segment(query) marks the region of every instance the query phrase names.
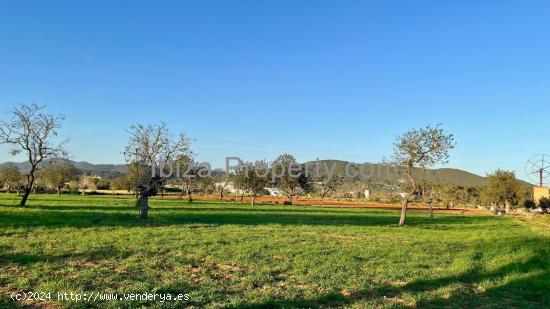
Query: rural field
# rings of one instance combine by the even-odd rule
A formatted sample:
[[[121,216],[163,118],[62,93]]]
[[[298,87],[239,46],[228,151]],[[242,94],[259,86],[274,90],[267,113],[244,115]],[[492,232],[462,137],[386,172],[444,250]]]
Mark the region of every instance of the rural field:
[[[18,207],[20,199],[16,194],[0,194],[0,308],[26,306],[48,308],[132,308],[142,306],[160,308],[277,308],[380,307],[384,308],[429,307],[539,308],[549,303],[550,273],[550,229],[545,221],[534,222],[508,216],[468,215],[438,213],[431,221],[425,212],[411,211],[407,226],[398,227],[399,212],[358,208],[328,208],[258,204],[254,206],[229,202],[152,199],[149,220],[138,220],[135,199],[128,197],[62,195],[31,195],[27,207]],[[189,293],[189,302],[170,302],[109,301],[103,302],[69,301],[13,302],[9,296],[13,291],[104,293]]]

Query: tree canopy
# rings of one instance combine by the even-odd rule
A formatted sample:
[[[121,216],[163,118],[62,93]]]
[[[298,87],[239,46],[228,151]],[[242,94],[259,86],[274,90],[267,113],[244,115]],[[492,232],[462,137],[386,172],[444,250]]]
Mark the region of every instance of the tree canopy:
[[[521,195],[521,185],[519,181],[515,178],[515,173],[511,171],[498,170],[493,173],[488,175],[488,179],[487,194],[491,201],[492,202],[498,205],[504,205],[506,208],[506,212],[509,212],[512,204],[517,204],[519,199]]]
[[[44,183],[56,189],[59,195],[66,182],[67,183],[72,180],[76,179],[78,171],[76,167],[70,163],[65,161],[61,161],[59,162],[53,162],[44,167],[40,172],[40,177]]]
[[[404,225],[406,221],[406,216],[408,204],[417,192],[418,185],[413,173],[415,169],[425,169],[434,165],[447,163],[449,156],[449,151],[455,147],[454,135],[448,133],[442,129],[440,124],[433,126],[429,125],[424,128],[410,130],[397,138],[394,144],[394,160],[405,174],[408,192],[404,193],[400,225]],[[430,217],[432,216],[430,207]]]
[[[49,114],[44,112],[44,106],[22,104],[15,107],[11,112],[12,118],[6,121],[0,119],[0,143],[12,146],[10,153],[14,156],[21,153],[25,155],[30,165],[30,170],[25,174],[26,178],[26,182],[24,186],[24,194],[20,203],[24,207],[35,181],[36,173],[39,168],[39,164],[46,159],[53,158],[67,157],[67,152],[64,147],[67,141],[60,142],[56,140],[61,123],[64,119],[64,115],[57,115]]]

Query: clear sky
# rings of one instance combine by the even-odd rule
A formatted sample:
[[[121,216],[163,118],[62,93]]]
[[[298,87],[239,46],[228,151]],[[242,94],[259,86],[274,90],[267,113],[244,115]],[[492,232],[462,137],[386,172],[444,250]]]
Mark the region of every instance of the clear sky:
[[[222,167],[225,156],[238,156],[249,160],[262,158],[270,160],[284,152],[292,153],[301,161],[330,158],[360,162],[375,162],[391,155],[393,139],[405,130],[439,122],[456,136],[458,144],[447,166],[464,169],[482,175],[497,168],[512,169],[522,176],[526,160],[536,154],[550,152],[550,1],[249,1],[66,1],[0,1],[0,117],[16,103],[46,104],[49,111],[67,115],[61,135],[70,138],[69,149],[74,160],[96,163],[122,163],[121,151],[127,139],[126,129],[132,124],[167,122],[174,133],[184,132],[193,139],[193,147],[199,159]],[[12,160],[3,146],[0,153],[0,162]]]

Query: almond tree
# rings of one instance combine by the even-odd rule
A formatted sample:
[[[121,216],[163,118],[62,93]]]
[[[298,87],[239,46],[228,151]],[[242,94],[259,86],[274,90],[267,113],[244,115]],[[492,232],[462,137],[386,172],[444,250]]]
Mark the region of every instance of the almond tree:
[[[74,165],[69,162],[65,161],[59,162],[51,162],[41,170],[41,177],[43,177],[45,183],[57,190],[57,195],[61,194],[61,190],[68,181],[74,180],[77,176],[78,170]]]
[[[96,185],[97,181],[97,179],[91,176],[83,175],[79,177],[77,184],[78,189],[83,197],[86,193],[86,190],[92,190],[92,191],[97,189]]]
[[[243,167],[244,169],[245,176],[243,180],[243,185],[246,190],[252,195],[251,204],[254,207],[257,196],[261,194],[269,184],[269,179],[270,171],[268,163],[262,160],[263,161],[256,161],[253,163],[245,163]]]
[[[111,181],[111,188],[113,191],[113,195],[115,190],[125,190],[129,193],[132,189],[132,183],[128,176],[127,175],[123,175],[116,178]]]
[[[0,184],[5,185],[3,186],[7,187],[8,192],[14,189],[18,192],[16,193],[19,194],[22,177],[18,167],[10,164],[0,167]]]
[[[191,154],[184,154],[179,156],[174,163],[174,168],[176,171],[176,180],[181,186],[181,191],[180,198],[184,198],[183,197],[186,192],[188,202],[191,203],[193,202],[193,193],[197,188],[200,184],[200,179],[202,171],[201,167],[198,162],[197,163]]]
[[[218,192],[220,200],[223,200],[225,193],[226,190],[229,184],[229,178],[227,174],[223,170],[219,169],[216,169],[212,171],[213,182],[214,180],[215,184],[215,190]]]
[[[63,157],[67,156],[67,152],[64,148],[66,141],[56,142],[55,139],[57,137],[61,122],[64,120],[64,116],[48,114],[43,112],[44,106],[22,104],[17,106],[10,112],[12,116],[11,120],[5,121],[0,121],[0,143],[10,145],[13,147],[10,152],[14,156],[20,154],[25,155],[30,166],[30,170],[25,175],[25,182],[23,190],[23,196],[19,206],[25,206],[36,179],[36,174],[39,169],[40,164],[46,159]]]
[[[330,193],[336,190],[340,184],[339,178],[335,176],[331,176],[327,175],[328,176],[322,176],[320,180],[320,206],[323,206],[323,203],[326,196]]]
[[[136,168],[136,174],[134,187],[138,193],[138,199],[137,204],[141,219],[148,219],[148,197],[156,195],[158,188],[164,184],[165,178],[161,177],[159,168],[170,164],[177,158],[185,154],[190,153],[189,140],[185,135],[181,134],[176,138],[171,136],[166,123],[161,123],[157,125],[148,125],[138,124],[131,126],[129,133],[130,135],[128,143],[124,151],[124,155],[128,164]]]
[[[521,183],[517,180],[513,171],[498,170],[488,176],[488,180],[487,191],[492,201],[498,205],[501,204],[505,204],[505,212],[509,214],[513,203],[517,203],[518,200],[521,194]],[[540,201],[534,201],[538,203]]]
[[[394,145],[394,159],[406,177],[407,186],[408,192],[404,192],[401,215],[399,225],[405,225],[408,205],[417,193],[418,187],[417,180],[414,175],[414,171],[418,169],[424,170],[436,164],[442,164],[447,163],[449,156],[449,151],[455,147],[454,136],[445,132],[442,128],[440,124],[433,127],[429,125],[425,128],[411,130],[398,137]]]
[[[235,199],[240,192],[240,196],[241,194],[240,200],[241,204],[243,202],[244,198],[245,191],[247,187],[247,177],[248,175],[245,164],[241,164],[235,171],[234,174],[230,175],[235,191]]]
[[[311,190],[311,184],[306,172],[304,166],[300,165],[292,155],[288,154],[283,154],[276,159],[272,164],[272,172],[278,187],[287,197],[287,203],[292,205],[293,197],[301,191],[308,192]]]

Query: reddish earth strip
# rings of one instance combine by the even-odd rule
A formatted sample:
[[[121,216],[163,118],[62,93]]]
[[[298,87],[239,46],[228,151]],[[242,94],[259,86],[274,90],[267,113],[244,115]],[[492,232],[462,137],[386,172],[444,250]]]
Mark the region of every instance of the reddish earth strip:
[[[373,203],[371,202],[357,201],[324,200],[322,207],[358,208],[381,209],[400,210],[402,205],[393,204]],[[461,214],[479,214],[483,213],[482,211],[477,209],[459,208],[448,209],[444,208],[434,207],[432,211],[440,213]],[[295,198],[293,201],[293,205],[313,206],[319,206],[321,201],[317,199],[301,198]],[[272,197],[259,197],[255,199],[257,203],[270,203],[283,204],[286,200],[286,198]],[[221,201],[220,196],[202,196],[198,195],[193,197],[194,200],[213,201]],[[409,210],[428,211],[428,206],[415,204],[407,209]],[[223,198],[223,201],[236,201],[240,202],[240,197],[229,196]],[[179,199],[180,195],[164,195],[164,197],[158,196],[154,198]],[[252,198],[245,197],[242,202],[250,202]],[[187,195],[182,198],[187,200]]]

